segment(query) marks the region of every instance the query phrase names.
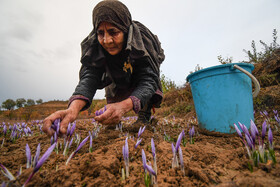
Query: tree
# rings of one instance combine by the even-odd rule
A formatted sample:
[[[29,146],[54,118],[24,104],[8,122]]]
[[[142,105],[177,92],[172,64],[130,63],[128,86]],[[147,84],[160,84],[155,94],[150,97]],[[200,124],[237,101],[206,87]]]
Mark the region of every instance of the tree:
[[[23,107],[25,105],[26,101],[24,98],[18,98],[16,101],[16,106],[19,108]]]
[[[32,99],[28,99],[26,103],[26,106],[30,106],[35,105],[35,101]]]
[[[16,102],[15,101],[11,99],[8,99],[2,103],[2,107],[8,110],[10,110],[14,109],[15,105],[16,107]]]
[[[37,104],[42,104],[43,102],[43,100],[41,99],[39,99],[37,100],[36,101]]]

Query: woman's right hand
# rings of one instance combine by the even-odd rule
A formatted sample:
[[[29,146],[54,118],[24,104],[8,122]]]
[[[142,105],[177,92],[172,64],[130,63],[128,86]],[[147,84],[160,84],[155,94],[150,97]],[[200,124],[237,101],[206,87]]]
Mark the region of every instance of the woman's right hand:
[[[58,111],[45,118],[43,122],[43,130],[47,135],[51,136],[54,134],[54,130],[51,127],[52,123],[57,119],[59,119],[61,120],[60,124],[60,128],[59,132],[63,135],[64,134],[66,134],[67,130],[68,124],[74,122],[78,116],[78,115],[80,111],[86,104],[87,103],[83,100],[73,100],[68,109]]]
[[[57,119],[61,119],[60,126],[60,131],[59,131],[62,135],[65,134],[66,134],[67,130],[68,124],[71,123],[76,120],[77,116],[78,116],[78,112],[70,108],[67,108],[69,109],[57,111],[46,118],[44,119],[43,124],[43,130],[47,135],[51,136],[53,135],[55,131],[51,128],[52,123]]]

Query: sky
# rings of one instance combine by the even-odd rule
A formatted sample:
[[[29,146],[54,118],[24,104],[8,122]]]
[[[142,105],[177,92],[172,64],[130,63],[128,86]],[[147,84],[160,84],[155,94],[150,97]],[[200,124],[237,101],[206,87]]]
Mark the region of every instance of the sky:
[[[99,1],[93,0],[23,0],[0,0],[0,104],[7,99],[14,99],[21,98],[47,101],[52,100],[68,100],[79,81],[78,73],[80,68],[80,42],[92,31],[92,10]],[[175,82],[177,86],[182,86],[190,72],[194,70],[197,65],[204,68],[219,65],[217,56],[221,55],[223,58],[232,57],[234,62],[249,60],[243,49],[250,50],[252,40],[256,41],[258,50],[262,50],[259,39],[268,44],[272,43],[272,33],[274,28],[280,33],[280,0],[274,0],[155,0],[121,0],[129,9],[133,19],[139,21],[148,27],[160,40],[166,56],[165,60],[161,66],[161,73],[171,80]],[[104,89],[97,92],[95,98],[100,99],[104,98]]]

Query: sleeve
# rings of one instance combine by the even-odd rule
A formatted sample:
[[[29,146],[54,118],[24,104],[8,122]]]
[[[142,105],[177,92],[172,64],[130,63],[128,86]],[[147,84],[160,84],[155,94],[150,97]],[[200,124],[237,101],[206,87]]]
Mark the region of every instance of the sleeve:
[[[87,67],[83,65],[82,65],[80,70],[79,77],[80,79],[78,84],[73,94],[69,99],[68,108],[72,102],[77,99],[80,99],[86,101],[86,105],[82,110],[82,111],[87,109],[91,104],[93,98],[96,92],[97,88],[99,88],[101,83],[101,79],[104,72],[105,71],[104,68]]]
[[[140,109],[144,107],[146,103],[150,100],[155,93],[158,88],[157,87],[159,79],[158,75],[154,72],[149,62],[148,61],[143,59],[141,62],[133,63],[135,64],[133,68],[134,73],[133,74],[133,81],[135,85],[135,88],[130,97],[132,99],[133,103],[133,110],[137,113],[138,113]]]

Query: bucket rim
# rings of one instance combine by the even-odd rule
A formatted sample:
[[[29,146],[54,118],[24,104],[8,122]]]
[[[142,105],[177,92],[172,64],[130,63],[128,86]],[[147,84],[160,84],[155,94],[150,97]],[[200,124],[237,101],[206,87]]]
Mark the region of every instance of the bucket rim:
[[[245,63],[239,62],[241,63],[237,63],[223,64],[214,66],[208,67],[204,69],[202,69],[188,75],[186,79],[188,83],[191,78],[192,77],[198,74],[208,71],[215,69],[225,68],[225,67],[237,65],[242,66],[247,66],[251,68],[252,71],[254,69],[254,65],[253,64]]]

